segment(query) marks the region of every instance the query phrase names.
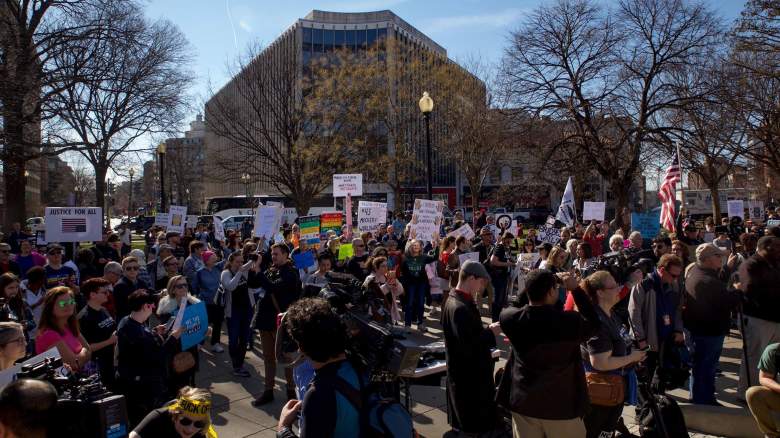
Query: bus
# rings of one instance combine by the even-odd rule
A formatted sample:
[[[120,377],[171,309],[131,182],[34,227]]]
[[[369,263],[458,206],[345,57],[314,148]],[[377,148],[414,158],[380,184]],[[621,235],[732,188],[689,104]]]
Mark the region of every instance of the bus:
[[[288,198],[283,196],[271,195],[256,195],[250,196],[240,195],[238,196],[220,196],[207,198],[207,214],[216,216],[222,219],[232,216],[254,215],[254,209],[259,205],[268,205],[268,203],[277,203],[284,206],[283,222],[292,223],[297,216],[294,202]],[[332,197],[328,196],[314,198],[307,215],[318,215],[323,212],[334,210],[334,202]]]

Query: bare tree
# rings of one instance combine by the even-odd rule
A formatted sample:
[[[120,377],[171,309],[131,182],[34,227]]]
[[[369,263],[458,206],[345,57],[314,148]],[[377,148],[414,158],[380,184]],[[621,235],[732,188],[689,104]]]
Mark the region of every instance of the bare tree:
[[[742,13],[734,29],[734,35],[736,36],[735,47],[737,51],[753,53],[765,61],[760,63],[752,62],[750,57],[736,57],[733,61],[742,67],[762,76],[780,78],[780,0],[748,0]]]
[[[75,196],[75,206],[88,206],[95,197],[95,179],[90,170],[84,167],[76,167],[73,171],[73,192]]]

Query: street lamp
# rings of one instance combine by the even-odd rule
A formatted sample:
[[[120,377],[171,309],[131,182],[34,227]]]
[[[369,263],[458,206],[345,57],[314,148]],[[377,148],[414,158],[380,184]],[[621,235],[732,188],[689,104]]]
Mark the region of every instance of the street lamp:
[[[131,167],[128,172],[130,177],[129,199],[128,202],[128,218],[132,216],[134,212],[133,207],[133,202],[132,198],[133,194],[133,177],[135,172],[133,168]]]
[[[157,147],[157,151],[159,159],[160,177],[160,211],[163,212],[167,211],[166,208],[165,190],[164,177],[164,158],[166,151],[166,147],[165,142],[161,142]]]
[[[419,101],[419,107],[425,120],[426,138],[426,150],[427,172],[427,193],[428,199],[433,199],[432,186],[433,185],[432,178],[432,157],[430,137],[429,120],[430,114],[433,109],[434,103],[428,92],[424,92],[423,95]]]
[[[190,210],[190,192],[189,188],[185,188],[185,192],[187,199],[187,208],[189,212]]]
[[[252,210],[252,214],[254,214],[253,209],[253,205],[250,200],[249,191],[249,183],[251,178],[249,174],[247,173],[243,173],[240,178],[245,187],[246,205],[249,205]]]

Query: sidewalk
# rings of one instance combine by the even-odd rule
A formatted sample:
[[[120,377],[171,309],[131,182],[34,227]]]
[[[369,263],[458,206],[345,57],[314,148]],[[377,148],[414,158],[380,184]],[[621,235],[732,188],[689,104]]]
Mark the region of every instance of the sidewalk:
[[[281,408],[286,401],[284,383],[281,371],[277,373],[276,401],[260,409],[251,406],[251,401],[263,391],[262,375],[263,364],[257,340],[258,347],[247,354],[247,368],[253,374],[251,378],[232,377],[228,353],[214,354],[209,351],[201,351],[200,370],[196,379],[199,386],[210,389],[213,395],[212,417],[215,428],[221,437],[273,437]],[[440,437],[450,429],[447,423],[445,390],[442,382],[439,387],[421,386],[412,386],[412,409],[415,428],[422,437]],[[733,334],[726,339],[721,364],[723,375],[717,378],[718,400],[726,406],[747,410],[736,402],[735,392],[738,378],[739,358],[741,351],[741,340]],[[412,339],[423,342],[430,342],[442,339],[438,321],[428,319],[427,324],[429,332],[422,336],[416,333]],[[638,434],[634,421],[634,407],[627,406],[624,410],[625,422],[633,432]],[[687,392],[680,389],[670,392],[678,402],[687,402]],[[717,437],[690,430],[691,438]],[[497,366],[503,366],[505,355]],[[506,352],[506,345],[499,346]],[[224,334],[223,341],[228,342]],[[503,344],[503,338],[498,341]]]

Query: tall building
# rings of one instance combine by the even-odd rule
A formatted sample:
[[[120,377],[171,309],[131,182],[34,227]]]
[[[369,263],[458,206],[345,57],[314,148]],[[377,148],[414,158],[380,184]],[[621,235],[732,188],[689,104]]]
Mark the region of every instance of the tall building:
[[[185,132],[183,137],[166,139],[165,171],[166,195],[168,199],[168,205],[180,205],[188,207],[188,211],[194,214],[200,213],[205,207],[204,200],[204,177],[205,146],[204,142],[205,134],[205,127],[202,114],[198,114],[195,120],[190,123],[190,129]]]
[[[228,140],[209,129],[209,122],[217,110],[217,99],[237,101],[236,105],[249,105],[254,102],[238,102],[247,97],[241,92],[242,78],[248,77],[248,69],[264,68],[306,75],[310,64],[321,57],[340,49],[351,49],[355,52],[376,46],[386,51],[385,58],[402,68],[415,60],[434,55],[448,63],[446,50],[430,38],[390,11],[355,13],[330,12],[314,10],[294,23],[210,99],[205,106],[207,127],[205,137],[207,163],[215,163],[226,157],[240,159]],[[402,95],[397,90],[403,90],[406,96],[416,96],[407,107],[415,113],[409,126],[403,131],[406,140],[421,164],[413,179],[404,184],[400,200],[395,200],[393,191],[385,181],[364,181],[364,199],[388,201],[391,207],[406,207],[416,197],[424,196],[426,190],[424,161],[425,157],[425,125],[417,107],[417,100],[425,89],[413,79],[389,81],[392,96]],[[453,207],[456,202],[456,168],[435,150],[445,132],[437,122],[437,112],[446,110],[438,105],[430,118],[433,165],[434,197],[444,200]],[[204,184],[205,197],[243,195],[248,191],[258,194],[278,195],[272,184],[253,182],[248,189],[240,179],[240,171],[220,179],[210,178]],[[253,163],[258,172],[272,173],[276,171],[265,163]],[[388,134],[386,151],[393,155],[393,148]],[[330,197],[331,187],[324,191],[323,196]],[[303,93],[298,90],[293,93],[300,100]],[[295,64],[293,70],[288,66],[291,61]],[[464,77],[469,74],[463,70]]]

